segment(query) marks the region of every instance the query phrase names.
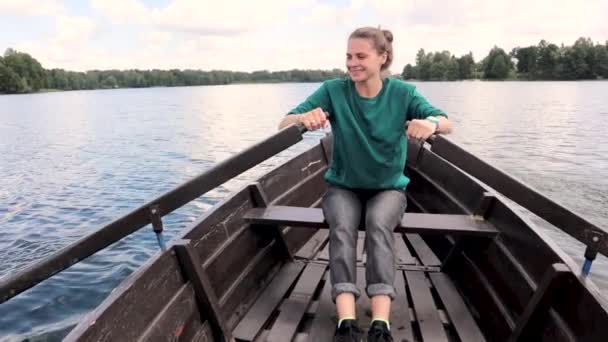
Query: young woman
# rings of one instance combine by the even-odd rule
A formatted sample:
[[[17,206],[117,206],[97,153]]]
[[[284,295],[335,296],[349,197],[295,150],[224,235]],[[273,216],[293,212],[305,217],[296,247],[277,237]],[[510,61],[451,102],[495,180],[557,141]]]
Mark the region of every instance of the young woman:
[[[354,31],[348,39],[346,64],[350,78],[327,81],[280,122],[279,129],[298,122],[313,130],[325,127],[330,123],[334,138],[333,159],[325,176],[328,188],[323,198],[323,211],[330,228],[330,275],[332,286],[332,298],[336,304],[338,320],[335,336],[335,341],[361,341],[362,333],[358,327],[355,315],[355,303],[361,292],[356,286],[356,247],[359,223],[365,223],[366,235],[365,247],[367,255],[366,274],[366,293],[371,299],[372,322],[368,335],[368,341],[392,341],[389,320],[391,302],[395,295],[394,282],[395,272],[394,239],[393,230],[398,224],[406,208],[405,190],[409,180],[404,174],[408,138],[426,139],[435,133],[449,133],[453,127],[445,114],[431,105],[416,91],[415,87],[399,80],[384,76],[393,59],[392,36],[391,31],[365,27]]]

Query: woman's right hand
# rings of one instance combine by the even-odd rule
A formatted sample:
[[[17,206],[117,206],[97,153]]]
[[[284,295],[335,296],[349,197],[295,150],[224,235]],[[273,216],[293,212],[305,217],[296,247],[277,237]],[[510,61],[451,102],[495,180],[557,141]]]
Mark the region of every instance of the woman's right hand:
[[[306,113],[300,114],[299,118],[299,122],[301,122],[309,131],[313,131],[318,129],[327,127],[329,121],[327,116],[320,107],[318,107]]]

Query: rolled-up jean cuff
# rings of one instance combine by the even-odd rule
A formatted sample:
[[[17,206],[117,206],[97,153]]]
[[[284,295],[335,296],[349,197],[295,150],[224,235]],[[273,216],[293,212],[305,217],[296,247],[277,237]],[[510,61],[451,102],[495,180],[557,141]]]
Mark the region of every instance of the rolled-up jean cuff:
[[[366,292],[369,298],[370,297],[378,295],[385,295],[389,296],[392,301],[395,297],[395,290],[393,286],[386,284],[378,283],[376,284],[371,284],[367,286],[366,291]]]
[[[347,292],[348,293],[352,293],[354,296],[356,301],[360,296],[360,292],[358,288],[352,283],[337,283],[332,285],[332,299],[335,303],[336,298],[339,294]]]

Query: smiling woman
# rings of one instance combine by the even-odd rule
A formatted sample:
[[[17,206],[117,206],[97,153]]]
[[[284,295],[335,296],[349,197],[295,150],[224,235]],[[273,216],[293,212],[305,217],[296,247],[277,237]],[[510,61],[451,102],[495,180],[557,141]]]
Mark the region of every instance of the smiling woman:
[[[356,29],[349,37],[346,56],[346,66],[350,77],[328,81],[286,116],[280,123],[281,128],[298,121],[311,131],[331,123],[334,140],[333,159],[324,177],[329,187],[322,200],[324,215],[330,227],[330,279],[332,286],[332,298],[335,303],[339,321],[334,335],[337,341],[360,341],[362,333],[357,324],[355,301],[362,294],[356,280],[356,257],[359,224],[364,221],[367,235],[365,242],[367,254],[365,293],[370,297],[372,320],[367,341],[393,341],[389,325],[389,315],[392,301],[395,297],[395,260],[393,228],[397,225],[407,205],[406,188],[410,180],[403,172],[406,160],[407,138],[426,139],[436,133],[449,133],[452,125],[445,114],[428,103],[412,85],[385,75],[393,59],[392,36],[391,31],[368,27]],[[409,121],[406,135],[405,124]]]

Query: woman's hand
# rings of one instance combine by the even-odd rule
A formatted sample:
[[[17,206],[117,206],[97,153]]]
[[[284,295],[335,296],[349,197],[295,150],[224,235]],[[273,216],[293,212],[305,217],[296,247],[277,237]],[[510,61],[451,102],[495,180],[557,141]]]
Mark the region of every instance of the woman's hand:
[[[407,126],[407,134],[408,138],[412,139],[427,140],[430,136],[434,134],[436,130],[436,124],[428,120],[422,119],[414,119],[416,120],[411,120]]]
[[[328,123],[328,119],[327,116],[319,106],[311,111],[306,113],[300,114],[299,118],[299,122],[301,122],[309,131],[313,131],[318,129],[327,127]]]

